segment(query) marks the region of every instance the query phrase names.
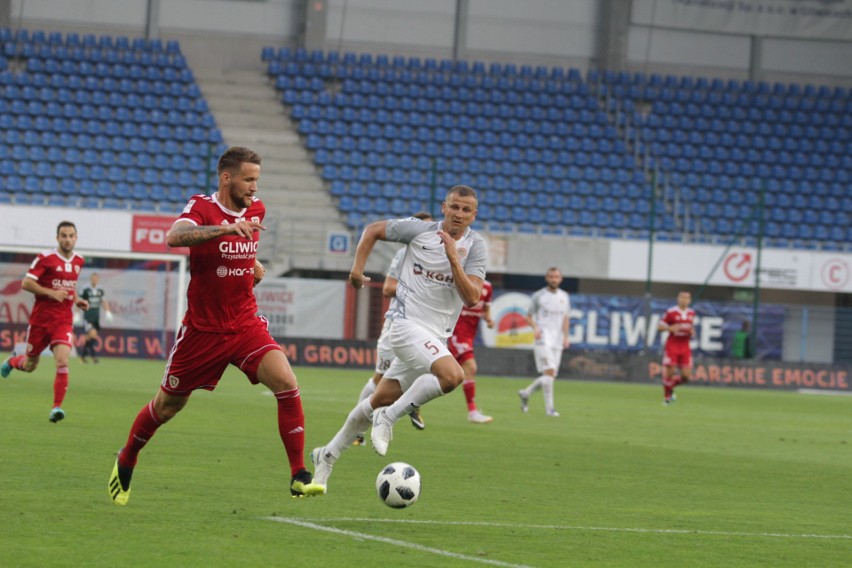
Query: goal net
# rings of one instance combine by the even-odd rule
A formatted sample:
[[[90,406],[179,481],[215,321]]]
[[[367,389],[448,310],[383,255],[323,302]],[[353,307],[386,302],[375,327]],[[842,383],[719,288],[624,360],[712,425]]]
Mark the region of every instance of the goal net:
[[[90,284],[91,275],[96,272],[100,275],[99,286],[104,289],[104,296],[114,318],[108,322],[101,311],[101,328],[97,348],[101,356],[116,356],[136,358],[163,358],[169,353],[177,327],[185,310],[185,297],[187,282],[187,258],[183,255],[139,253],[129,253],[77,250],[86,260],[78,280],[78,294]],[[35,247],[0,246],[0,351],[9,352],[24,343],[29,319],[35,296],[21,289],[21,283],[35,256],[47,249]],[[84,342],[82,326],[75,326],[75,345],[79,351]]]

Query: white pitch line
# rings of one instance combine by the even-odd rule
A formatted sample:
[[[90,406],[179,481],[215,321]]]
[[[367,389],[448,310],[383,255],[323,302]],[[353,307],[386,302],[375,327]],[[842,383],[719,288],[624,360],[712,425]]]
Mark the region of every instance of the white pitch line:
[[[282,523],[284,523],[359,539],[375,541],[452,558],[462,560],[509,568],[532,568],[526,565],[515,564],[456,553],[405,541],[325,526],[311,522],[297,519],[274,516],[269,516],[262,519]]]
[[[678,529],[661,529],[618,527],[583,526],[567,525],[539,525],[490,522],[445,521],[402,519],[349,518],[327,518],[323,519],[313,519],[314,521],[331,522],[354,522],[397,523],[443,525],[452,525],[497,527],[519,529],[552,529],[582,531],[624,532],[635,533],[702,535],[773,538],[814,539],[852,540],[852,535],[772,533]]]
[[[797,393],[804,394],[817,395],[840,396],[852,396],[852,391],[833,390],[825,389],[821,389],[799,388]]]

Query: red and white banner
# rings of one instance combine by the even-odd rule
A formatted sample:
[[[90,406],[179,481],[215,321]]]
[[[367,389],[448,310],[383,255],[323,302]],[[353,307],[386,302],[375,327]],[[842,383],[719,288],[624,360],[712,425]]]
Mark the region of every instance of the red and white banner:
[[[702,285],[709,276],[709,285],[744,287],[754,287],[757,267],[757,250],[749,247],[732,247],[726,251],[725,247],[716,245],[691,245],[671,243],[655,243],[653,251],[652,281]],[[791,249],[772,249],[762,250],[760,268],[760,285],[765,288],[833,292],[852,292],[852,255],[845,253],[832,253]],[[648,243],[641,241],[611,241],[607,278],[617,280],[644,281],[647,275]]]
[[[177,217],[153,215],[141,215],[133,214],[132,224],[130,250],[136,252],[168,253],[175,254],[189,254],[189,249],[185,247],[170,248],[166,242],[166,235]]]

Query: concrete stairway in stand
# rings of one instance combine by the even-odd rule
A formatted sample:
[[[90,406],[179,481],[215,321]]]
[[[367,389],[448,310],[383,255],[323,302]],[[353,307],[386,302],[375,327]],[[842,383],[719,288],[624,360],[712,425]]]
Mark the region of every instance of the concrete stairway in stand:
[[[194,70],[196,79],[227,144],[246,146],[257,151],[262,159],[258,196],[267,206],[266,231],[261,236],[260,258],[267,265],[268,275],[282,275],[294,269],[350,271],[352,256],[326,253],[328,232],[349,232],[301,140],[295,126],[287,115],[276,91],[262,71],[250,70]]]

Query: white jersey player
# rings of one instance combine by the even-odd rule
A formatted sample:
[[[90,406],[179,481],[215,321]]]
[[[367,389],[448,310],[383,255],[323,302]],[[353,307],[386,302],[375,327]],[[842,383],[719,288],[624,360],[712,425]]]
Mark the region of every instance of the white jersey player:
[[[532,384],[518,392],[521,402],[521,410],[527,413],[529,396],[541,387],[544,395],[545,408],[547,416],[560,416],[554,407],[553,398],[554,382],[560,366],[563,348],[569,348],[570,300],[568,293],[559,288],[563,278],[559,269],[554,267],[547,270],[545,277],[547,286],[535,292],[532,297],[531,306],[526,319],[534,331],[535,337],[534,354],[537,372],[541,374]]]
[[[369,379],[359,394],[359,402],[371,396],[382,377],[388,369],[395,356],[390,344],[389,335],[391,320],[385,319],[380,335],[377,341],[376,356],[376,364],[373,376]],[[399,270],[406,252],[406,247],[402,247],[394,255],[388,268],[382,288],[383,296],[391,299],[395,296],[399,279]],[[418,410],[414,409],[410,414],[412,425],[419,430],[425,429],[425,424]],[[418,212],[412,217],[425,221],[432,221],[432,216],[426,212]],[[354,445],[364,445],[363,433],[355,439]]]
[[[476,191],[466,186],[454,186],[448,192],[442,205],[443,221],[430,223],[411,218],[375,222],[367,226],[358,245],[349,280],[352,287],[361,288],[368,279],[362,271],[377,240],[395,241],[408,245],[400,268],[397,292],[385,317],[390,320],[389,339],[395,358],[371,397],[359,403],[349,414],[343,426],[326,446],[316,448],[310,453],[315,466],[315,481],[327,481],[334,463],[360,432],[364,431],[372,420],[371,441],[376,452],[384,456],[392,436],[393,425],[412,410],[454,389],[464,381],[464,372],[446,347],[446,340],[452,333],[463,304],[470,307],[479,301],[484,281],[487,254],[483,238],[470,228],[477,211]]]

